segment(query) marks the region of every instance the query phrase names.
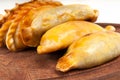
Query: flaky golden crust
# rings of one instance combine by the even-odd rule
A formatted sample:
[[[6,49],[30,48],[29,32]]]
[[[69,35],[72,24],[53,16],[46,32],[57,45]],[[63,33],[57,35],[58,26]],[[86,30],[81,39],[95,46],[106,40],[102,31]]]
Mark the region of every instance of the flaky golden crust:
[[[9,49],[13,51],[17,50],[21,49],[24,49],[25,45],[23,43],[21,38],[20,37],[18,34],[18,31],[16,34],[16,31],[19,25],[19,23],[26,15],[29,11],[35,9],[44,5],[52,5],[57,6],[62,5],[62,4],[58,2],[48,1],[43,1],[35,0],[21,4],[16,4],[16,7],[11,10],[6,10],[7,15],[5,23],[4,22],[0,30],[1,35],[0,33],[0,46],[2,46],[4,42],[3,42],[5,38],[6,44],[8,48]],[[19,40],[15,38],[18,38],[17,35],[18,36],[19,36],[19,39]],[[20,44],[23,46],[19,46]],[[18,49],[17,49],[17,45],[18,47],[19,45]],[[16,40],[18,41],[15,41]]]
[[[7,27],[9,27],[7,31],[6,29],[7,32],[6,37],[6,44],[9,50],[15,51],[15,49],[16,51],[15,46],[16,48],[14,39],[15,37],[14,36],[17,28],[20,21],[21,19],[22,21],[22,19],[29,11],[30,10],[37,7],[38,6],[36,2],[31,1],[31,2],[26,3],[22,4],[18,5],[20,4],[17,4],[17,7],[10,11],[10,15],[12,16],[12,19],[10,19],[10,25]],[[25,47],[23,46],[22,46],[23,48]],[[13,16],[12,14],[13,12]]]

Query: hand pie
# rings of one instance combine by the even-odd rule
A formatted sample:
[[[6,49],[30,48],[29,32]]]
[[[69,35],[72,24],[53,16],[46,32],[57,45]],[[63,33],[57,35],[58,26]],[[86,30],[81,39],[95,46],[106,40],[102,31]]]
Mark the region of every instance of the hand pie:
[[[105,32],[98,32],[84,36],[78,40],[72,43],[68,49],[65,55],[58,60],[56,68],[58,70],[64,72],[68,71],[72,69],[76,69],[77,67],[77,69],[90,68],[95,66],[100,65],[106,62],[111,60],[116,57],[120,55],[120,33],[107,31]]]
[[[61,6],[62,4],[58,2],[46,1],[44,1],[35,0],[22,4],[17,4],[17,6],[13,9],[9,11],[7,9],[7,13],[9,14],[7,17],[7,19],[5,23],[3,24],[1,29],[0,30],[1,34],[2,33],[0,36],[0,44],[2,47],[3,41],[5,38],[7,48],[12,51],[15,51],[23,49],[27,46],[25,44],[24,46],[22,39],[20,35],[20,28],[21,26],[19,25],[21,20],[27,15],[25,14],[28,14],[32,9],[33,11],[43,6],[48,6],[49,4],[49,8],[51,5],[52,7],[55,6],[53,7],[57,6]]]
[[[26,47],[26,45],[24,45],[23,41],[22,41],[22,39],[20,35],[21,34],[20,30],[22,26],[19,25],[19,24],[16,24],[15,26],[14,25],[12,27],[15,30],[15,33],[14,34],[11,34],[12,32],[11,32],[11,29],[9,29],[10,31],[8,31],[8,33],[7,33],[6,44],[7,44],[7,47],[10,47],[9,49],[11,49],[13,51],[24,49]],[[40,10],[45,9],[45,8],[43,8],[44,5],[46,8],[49,8],[49,9],[56,6],[55,5],[53,5],[53,3],[51,5],[50,4],[47,5],[47,4],[41,4],[39,7],[37,7],[33,10],[33,9],[30,12],[32,11],[34,13],[33,11],[35,11],[38,10],[39,8]],[[11,39],[13,39],[14,40],[14,42],[11,42]],[[14,37],[10,37],[14,35]],[[13,48],[11,46],[15,46]],[[24,19],[24,17],[22,17]],[[28,14],[29,14],[29,11]],[[15,29],[16,26],[16,29]],[[11,26],[10,27],[11,28]],[[40,4],[40,3],[39,3]],[[49,5],[49,6],[48,6]],[[41,8],[42,8],[42,9]]]
[[[26,20],[23,20],[21,24],[21,26],[24,26],[22,27],[21,28],[21,33],[24,44],[30,47],[35,47],[39,45],[40,39],[43,33],[50,29],[51,28],[57,25],[68,21],[75,20],[81,20],[94,21],[92,22],[96,21],[98,15],[98,11],[93,9],[90,7],[86,5],[77,4],[73,5],[67,5],[56,7],[51,9],[47,9],[43,11],[43,9],[41,12],[41,10],[37,12],[38,13],[31,15],[35,17],[31,18],[31,16],[28,17],[30,17],[28,20],[26,16]]]
[[[2,46],[4,40],[8,31],[11,24],[15,24],[13,22],[16,20],[20,19],[22,15],[22,18],[29,10],[33,8],[32,4],[33,4],[34,1],[31,1],[31,2],[20,4],[16,4],[16,7],[11,10],[5,10],[6,12],[6,16],[7,14],[6,19],[6,20],[3,24],[0,30],[0,34],[1,32],[0,37],[0,45]],[[31,4],[31,5],[30,6],[30,4]]]
[[[105,29],[98,25],[90,22],[84,21],[71,21],[58,25],[51,29],[46,32],[42,37],[40,41],[40,45],[38,46],[37,51],[40,54],[49,53],[55,51],[66,48],[74,41],[83,36],[87,34],[99,31],[105,31]],[[114,26],[112,29],[110,27],[112,26],[108,26],[107,29],[110,30],[114,30]]]

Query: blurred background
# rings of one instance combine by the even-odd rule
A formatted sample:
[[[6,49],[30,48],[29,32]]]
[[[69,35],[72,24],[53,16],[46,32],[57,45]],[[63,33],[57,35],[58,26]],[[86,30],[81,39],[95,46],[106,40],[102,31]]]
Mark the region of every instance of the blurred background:
[[[99,10],[99,16],[97,22],[106,23],[120,23],[120,9],[119,11],[120,4],[120,0],[57,0],[55,1],[59,1],[66,5],[69,4],[88,4],[89,5],[93,8]],[[22,3],[27,1],[31,1],[29,0],[1,0],[0,3],[0,14],[4,14],[4,12],[5,14],[4,9],[10,9],[14,7],[15,5],[15,3]]]

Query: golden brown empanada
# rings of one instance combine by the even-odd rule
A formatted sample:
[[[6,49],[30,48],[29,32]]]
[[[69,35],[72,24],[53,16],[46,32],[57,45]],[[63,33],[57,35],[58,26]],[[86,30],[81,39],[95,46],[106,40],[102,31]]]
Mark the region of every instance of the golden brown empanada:
[[[14,50],[21,50],[25,48],[26,47],[28,46],[26,45],[25,45],[22,39],[21,33],[21,29],[22,25],[21,27],[19,23],[17,26],[18,26],[15,32],[17,32],[13,35],[15,36],[10,38],[10,39],[14,39],[14,43],[11,43],[13,46],[14,44],[16,49]],[[51,5],[52,6],[46,6],[48,5],[44,6],[44,7],[49,8],[55,7]],[[9,40],[8,38],[8,45],[10,41]],[[43,7],[41,5],[41,7],[39,9]],[[9,35],[11,35],[10,32]],[[37,9],[38,11],[38,8]],[[32,11],[33,11],[33,10],[32,9]],[[29,16],[29,13],[28,14]],[[13,27],[14,27],[14,26],[13,25]],[[7,39],[6,38],[6,40],[7,40]]]
[[[4,38],[2,37],[5,37],[6,45],[8,49],[14,51],[24,49],[26,47],[23,43],[22,39],[20,35],[20,28],[21,26],[19,24],[22,19],[32,10],[34,11],[35,10],[38,8],[43,7],[41,6],[46,6],[48,5],[53,7],[57,6],[61,6],[62,4],[58,2],[48,1],[44,1],[35,0],[22,4],[17,4],[17,6],[13,9],[10,11],[6,11],[9,12],[9,15],[7,20],[3,25],[1,30],[0,31],[2,33],[0,37],[0,44],[2,45],[3,42],[2,42]],[[10,20],[9,18],[10,15]]]
[[[76,69],[77,67],[77,69],[90,68],[95,66],[100,65],[106,62],[111,60],[116,57],[120,55],[120,33],[107,31],[105,33],[105,31],[103,32],[98,32],[84,36],[78,40],[72,43],[68,49],[65,55],[58,60],[56,68],[58,70],[64,72],[68,71],[72,69]]]
[[[49,30],[43,35],[41,39],[40,44],[37,49],[37,52],[40,54],[48,53],[62,49],[67,48],[72,42],[85,35],[91,33],[99,31],[106,31],[105,29],[98,25],[97,24],[85,21],[70,21],[56,26],[53,28]],[[109,30],[115,30],[113,26],[107,26],[109,27],[105,27]]]
[[[24,13],[24,15],[21,15],[24,16],[28,10],[29,11],[30,9],[33,8],[33,6],[30,6],[30,4],[32,4],[34,1],[31,1],[27,3],[23,3],[23,4],[16,4],[16,7],[11,10],[5,10],[6,11],[6,21],[2,24],[2,28],[0,29],[0,32],[1,34],[0,34],[0,44],[2,46],[3,42],[5,38],[4,37],[5,37],[10,25],[13,23],[13,20],[17,19],[16,20],[19,19],[21,16],[20,16],[21,13]],[[16,19],[16,18],[18,18]],[[29,5],[29,6],[28,5]],[[20,13],[20,14],[19,13]]]
[[[22,36],[24,44],[31,47],[35,47],[39,45],[40,39],[43,33],[50,29],[51,28],[59,24],[63,23],[67,21],[76,20],[83,20],[94,21],[92,22],[96,21],[98,15],[98,11],[93,9],[90,6],[86,5],[77,4],[73,5],[66,5],[50,9],[44,10],[44,11],[42,10],[41,12],[41,10],[37,12],[38,13],[31,15],[35,17],[34,18],[30,18],[26,19],[28,21],[23,20],[21,26],[23,26],[21,30],[22,32]],[[30,15],[29,17],[31,17]]]

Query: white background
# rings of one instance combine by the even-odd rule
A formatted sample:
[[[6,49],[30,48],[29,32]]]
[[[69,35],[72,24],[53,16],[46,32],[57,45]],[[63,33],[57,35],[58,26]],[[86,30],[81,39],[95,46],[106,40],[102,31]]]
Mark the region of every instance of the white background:
[[[66,5],[69,4],[87,4],[91,6],[93,6],[91,7],[99,10],[99,16],[97,22],[112,23],[120,23],[120,0],[57,0],[60,1],[64,4]],[[26,1],[30,1],[28,0],[1,0],[0,3],[0,14],[4,14],[4,9],[9,9],[14,7],[15,5],[15,3],[22,3]]]

